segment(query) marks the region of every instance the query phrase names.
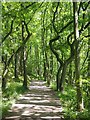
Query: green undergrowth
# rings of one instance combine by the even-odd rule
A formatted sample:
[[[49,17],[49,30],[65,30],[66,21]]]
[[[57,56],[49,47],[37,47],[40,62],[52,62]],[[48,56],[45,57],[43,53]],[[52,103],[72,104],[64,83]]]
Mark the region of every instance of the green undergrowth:
[[[2,97],[2,116],[5,117],[3,116],[7,115],[9,107],[10,108],[13,103],[15,103],[15,101],[19,96],[29,90],[27,89],[26,89],[23,87],[22,82],[18,81],[18,82],[13,81],[11,82],[12,81],[8,82],[7,87],[3,92]]]
[[[50,83],[50,87],[54,90],[56,90],[56,85],[55,81],[53,81]]]
[[[60,99],[61,104],[63,108],[63,113],[65,120],[90,120],[90,109],[88,108],[83,108],[85,109],[81,112],[78,112],[76,108],[76,101],[77,103],[76,98],[76,91],[75,87],[69,85],[65,85],[65,87],[62,93],[58,91],[57,94]],[[56,89],[56,85],[57,84],[53,83],[51,85],[51,89],[52,87],[55,91]],[[84,95],[83,94],[84,104],[85,104],[87,97]]]
[[[58,95],[63,106],[63,110],[65,119],[68,120],[90,120],[90,113],[88,109],[84,108],[85,109],[81,112],[78,112],[76,108],[76,102],[77,104],[76,95],[76,91],[75,87],[71,86],[67,85],[69,86],[65,86],[65,88],[63,92],[62,93],[58,92]],[[85,99],[85,96],[83,96],[83,99]]]

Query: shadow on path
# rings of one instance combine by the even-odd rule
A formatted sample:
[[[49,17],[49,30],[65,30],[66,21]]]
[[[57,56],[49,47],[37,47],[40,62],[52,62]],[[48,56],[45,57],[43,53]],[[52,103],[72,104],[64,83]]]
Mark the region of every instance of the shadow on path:
[[[62,109],[62,107],[61,107],[59,98],[56,97],[56,95],[55,91],[52,90],[48,87],[47,87],[45,82],[43,81],[32,81],[29,88],[29,92],[23,95],[17,100],[15,104],[13,104],[11,109],[9,110],[9,114],[7,116],[4,120],[63,120]]]

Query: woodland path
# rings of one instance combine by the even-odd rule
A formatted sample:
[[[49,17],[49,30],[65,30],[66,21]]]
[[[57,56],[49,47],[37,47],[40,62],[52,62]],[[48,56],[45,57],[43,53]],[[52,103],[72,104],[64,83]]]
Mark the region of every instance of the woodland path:
[[[63,120],[62,112],[62,108],[60,103],[60,99],[56,96],[56,92],[51,89],[48,87],[47,87],[45,82],[43,81],[32,81],[30,85],[28,93],[23,94],[25,95],[20,96],[18,100],[17,100],[15,104],[13,104],[11,110],[10,108],[8,116],[4,119],[7,120]]]

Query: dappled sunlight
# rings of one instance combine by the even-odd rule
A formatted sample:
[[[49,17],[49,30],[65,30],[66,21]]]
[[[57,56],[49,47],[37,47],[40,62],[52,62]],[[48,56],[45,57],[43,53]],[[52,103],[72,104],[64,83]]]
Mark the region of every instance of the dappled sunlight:
[[[56,104],[54,105],[59,105],[59,100],[58,99],[54,100],[56,99],[49,97],[51,96],[43,96],[43,95],[40,97],[35,96],[37,97],[33,96],[35,97],[30,96],[32,97],[29,96],[29,97],[24,96],[20,97],[18,101],[16,102],[19,103],[19,102],[24,104],[26,103],[27,105],[27,103],[36,104],[47,104],[48,102],[49,106],[51,104],[52,105]],[[20,102],[20,101],[21,101],[22,102]]]
[[[13,116],[9,117],[6,117],[6,119],[10,120],[14,119],[12,120],[20,120],[20,116]]]
[[[51,119],[55,120],[53,119],[59,120],[63,118],[61,117],[55,116],[51,117],[53,116],[49,116],[45,117],[41,117],[41,119],[48,120],[53,120]]]
[[[13,103],[11,110],[9,110],[10,119],[15,120],[43,120],[43,119],[46,120],[62,120],[63,118],[62,112],[63,110],[60,104],[60,99],[55,97],[55,92],[53,91],[48,87],[46,87],[45,82],[39,81],[32,81],[32,82],[29,88],[31,90],[28,93],[21,96],[20,97],[14,105]],[[9,116],[5,118],[9,120],[9,117]],[[16,117],[18,118],[15,118]]]
[[[48,88],[45,84],[47,83],[43,81],[38,81],[40,82],[36,81],[32,81],[32,82],[29,89],[31,90],[35,89],[33,90],[43,90],[44,91],[45,89],[45,92],[47,88],[47,91],[50,91],[49,86]]]

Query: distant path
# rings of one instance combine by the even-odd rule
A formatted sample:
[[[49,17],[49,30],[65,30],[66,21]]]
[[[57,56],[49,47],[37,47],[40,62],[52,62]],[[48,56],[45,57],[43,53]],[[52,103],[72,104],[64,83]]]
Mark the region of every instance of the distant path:
[[[62,107],[61,107],[59,98],[57,97],[55,91],[52,90],[48,87],[47,87],[45,82],[43,81],[32,81],[30,85],[29,92],[21,96],[14,105],[13,104],[11,110],[9,110],[9,115],[4,119],[7,120],[63,120],[62,115]]]

